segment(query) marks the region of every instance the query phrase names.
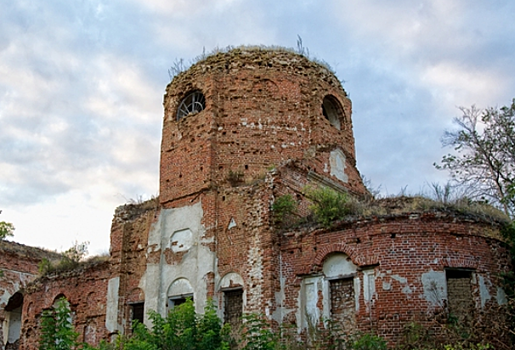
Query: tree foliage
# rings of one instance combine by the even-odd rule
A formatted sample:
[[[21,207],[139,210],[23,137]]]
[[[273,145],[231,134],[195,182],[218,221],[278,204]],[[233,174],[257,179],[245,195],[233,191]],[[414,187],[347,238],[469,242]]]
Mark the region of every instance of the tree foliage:
[[[13,236],[14,228],[13,224],[4,221],[0,221],[0,240],[2,240],[8,237]],[[2,212],[0,209],[0,213]]]
[[[273,218],[274,224],[281,225],[287,221],[292,222],[292,217],[297,211],[297,207],[298,207],[297,203],[291,194],[288,194],[277,197],[271,207],[273,214]]]
[[[150,311],[149,316],[152,323],[152,328],[150,329],[139,323],[135,325],[132,336],[120,337],[115,345],[110,348],[105,343],[98,348],[86,347],[91,349],[156,350],[228,350],[225,332],[217,315],[216,310],[212,302],[208,303],[203,314],[196,314],[193,302],[189,299],[184,303],[177,306],[165,318],[155,311]]]
[[[41,335],[39,347],[40,350],[67,350],[76,349],[78,345],[77,342],[78,333],[74,331],[72,323],[71,312],[68,301],[64,298],[60,298],[56,303],[54,309],[50,310],[45,310],[42,315],[41,328]]]
[[[442,139],[442,145],[454,147],[454,153],[443,156],[440,164],[435,164],[436,168],[448,170],[454,181],[468,189],[467,194],[473,199],[486,201],[501,208],[510,217],[515,217],[515,98],[510,106],[480,110],[473,106],[469,108],[461,108],[462,116],[455,118],[455,122],[459,127],[457,131],[446,132]]]
[[[13,224],[4,221],[0,221],[0,241],[4,240],[7,237],[13,236],[13,232],[15,228],[14,228]],[[0,277],[3,277],[4,273],[0,268]],[[0,209],[0,213],[2,212]]]

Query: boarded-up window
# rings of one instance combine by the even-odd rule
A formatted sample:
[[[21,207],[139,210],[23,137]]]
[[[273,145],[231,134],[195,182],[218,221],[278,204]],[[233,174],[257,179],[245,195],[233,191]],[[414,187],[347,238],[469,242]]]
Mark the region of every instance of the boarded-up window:
[[[224,319],[225,323],[228,323],[233,326],[235,325],[239,325],[241,322],[242,313],[243,309],[243,289],[235,289],[237,290],[224,291]]]
[[[460,324],[468,327],[473,317],[474,308],[471,284],[471,279],[472,275],[471,271],[461,270],[446,270],[447,288],[447,296],[449,312],[449,317]]]
[[[329,280],[330,291],[331,313],[331,319],[339,323],[343,329],[347,331],[355,329],[355,306],[354,283],[353,278],[347,278],[343,279]]]

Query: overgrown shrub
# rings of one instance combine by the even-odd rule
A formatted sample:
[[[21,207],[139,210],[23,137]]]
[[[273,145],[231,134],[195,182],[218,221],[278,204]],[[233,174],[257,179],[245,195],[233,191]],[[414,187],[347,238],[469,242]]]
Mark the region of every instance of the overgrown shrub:
[[[275,225],[281,225],[288,221],[291,221],[293,215],[295,215],[297,211],[297,203],[290,193],[282,196],[277,197],[272,205],[273,219]]]
[[[58,262],[53,262],[45,258],[38,264],[38,270],[41,275],[43,275],[54,272],[67,271],[77,268],[87,255],[88,251],[88,242],[83,242],[81,243],[75,242],[75,244],[67,250],[61,254],[61,258]]]
[[[69,350],[76,349],[78,345],[77,341],[78,334],[74,331],[71,319],[71,312],[68,301],[64,298],[60,298],[56,303],[54,309],[43,311],[41,325],[41,336],[39,344],[39,350]]]
[[[503,282],[503,288],[506,294],[508,300],[507,304],[507,308],[508,328],[507,330],[510,335],[513,344],[515,344],[515,272],[512,270],[508,272],[501,275]],[[511,223],[505,226],[502,232],[503,235],[509,245],[512,265],[515,265],[515,221],[512,221]]]
[[[352,350],[387,350],[387,343],[382,337],[368,333],[366,333],[358,336],[352,343]]]
[[[229,350],[228,333],[227,326],[222,327],[220,320],[216,314],[216,310],[212,302],[208,302],[203,314],[196,314],[193,302],[189,298],[186,302],[173,308],[166,318],[154,311],[149,312],[149,317],[152,322],[152,328],[148,329],[145,325],[138,323],[135,324],[132,336],[120,336],[114,345],[102,344],[97,348],[87,347],[91,350],[109,350],[113,349],[126,350]]]
[[[240,333],[241,337],[241,343],[238,349],[245,350],[274,350],[279,349],[280,340],[277,334],[272,331],[269,325],[261,315],[250,313],[243,315],[243,321]]]
[[[243,183],[244,175],[244,174],[242,171],[238,170],[234,171],[231,169],[230,169],[227,175],[227,180],[231,185],[231,186],[235,187]]]
[[[307,197],[312,201],[312,205],[309,207],[312,211],[315,217],[316,221],[325,227],[329,227],[334,221],[342,219],[345,215],[351,214],[351,200],[348,193],[338,192],[327,187],[321,187],[315,189],[308,187],[304,189],[304,191]]]

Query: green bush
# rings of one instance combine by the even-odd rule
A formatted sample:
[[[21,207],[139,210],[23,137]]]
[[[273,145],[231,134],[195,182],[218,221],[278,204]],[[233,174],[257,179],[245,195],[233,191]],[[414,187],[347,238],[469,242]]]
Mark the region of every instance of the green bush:
[[[278,335],[273,332],[264,317],[261,315],[251,313],[243,315],[243,320],[242,327],[240,331],[241,338],[240,340],[241,344],[238,348],[242,350],[274,350],[279,349],[280,340]]]
[[[59,261],[54,263],[44,257],[38,265],[38,270],[41,275],[44,275],[55,272],[69,271],[79,267],[81,263],[85,258],[88,252],[88,246],[89,242],[85,242],[81,243],[75,242],[74,245],[67,250],[61,253],[61,257]]]
[[[292,215],[296,214],[297,210],[297,203],[290,193],[282,196],[277,197],[272,205],[273,218],[274,224],[282,225],[286,220],[291,219]]]
[[[166,318],[154,311],[149,312],[149,317],[153,324],[152,329],[149,329],[142,324],[138,323],[135,324],[132,336],[128,337],[120,336],[115,345],[102,344],[97,348],[87,347],[91,350],[109,350],[113,349],[128,350],[228,350],[227,328],[222,326],[213,303],[209,302],[204,311],[204,314],[198,315],[195,311],[193,301],[189,299],[184,303],[172,309]]]
[[[78,345],[76,341],[78,334],[74,330],[71,319],[71,312],[68,301],[64,298],[60,298],[56,303],[55,308],[51,310],[45,310],[42,315],[41,328],[41,336],[39,344],[39,350],[67,350],[76,349]]]
[[[337,192],[327,187],[323,187],[314,189],[308,187],[304,191],[307,197],[312,201],[312,205],[309,207],[312,211],[317,222],[321,224],[325,227],[329,227],[334,221],[339,220],[351,213],[351,199],[347,193]]]
[[[352,342],[352,350],[387,350],[387,343],[382,337],[367,333],[359,336],[356,340]]]

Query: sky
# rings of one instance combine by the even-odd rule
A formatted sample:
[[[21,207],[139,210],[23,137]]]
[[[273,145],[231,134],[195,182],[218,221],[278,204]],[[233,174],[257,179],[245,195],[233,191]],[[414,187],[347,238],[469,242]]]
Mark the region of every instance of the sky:
[[[358,169],[382,195],[424,192],[431,183],[446,183],[448,175],[432,166],[451,150],[443,148],[440,141],[443,132],[457,128],[451,120],[460,115],[459,107],[499,107],[510,104],[515,95],[515,0],[324,0],[75,0],[0,0],[0,192],[0,221],[12,222],[16,228],[13,240],[24,244],[62,251],[79,242],[89,242],[89,254],[108,253],[110,227],[115,208],[128,202],[149,198],[158,194],[159,160],[163,111],[162,102],[166,85],[171,81],[167,70],[182,58],[187,64],[203,53],[230,46],[260,45],[296,48],[299,36],[310,55],[332,66],[353,103],[353,121]]]

